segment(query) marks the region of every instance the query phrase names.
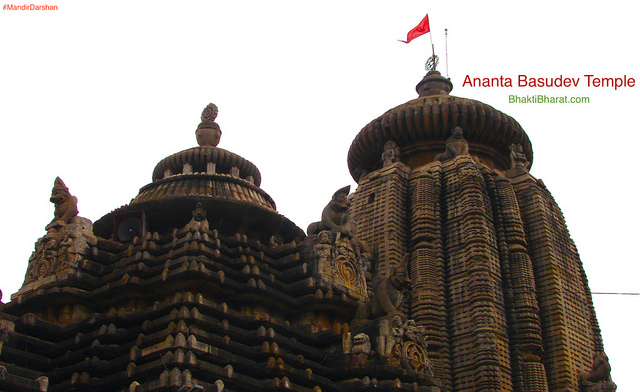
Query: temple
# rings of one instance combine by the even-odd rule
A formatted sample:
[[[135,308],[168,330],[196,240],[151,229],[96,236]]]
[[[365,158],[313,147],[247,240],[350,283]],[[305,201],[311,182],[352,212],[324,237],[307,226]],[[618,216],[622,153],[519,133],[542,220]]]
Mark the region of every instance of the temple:
[[[206,107],[196,131],[197,146],[174,154],[158,162],[148,183],[128,205],[113,210],[95,222],[78,216],[77,199],[60,178],[55,179],[51,200],[55,215],[30,258],[22,288],[0,307],[0,390],[22,392],[123,392],[198,391],[221,392],[272,391],[313,392],[370,391],[455,392],[591,392],[615,390],[583,267],[561,212],[543,182],[528,173],[534,156],[528,136],[514,119],[484,103],[450,95],[452,83],[432,69],[416,87],[419,97],[391,109],[369,123],[355,136],[346,161],[358,188],[338,188],[306,232],[278,213],[273,199],[260,187],[261,173],[250,161],[218,146],[222,132],[215,120],[219,110],[213,103]]]

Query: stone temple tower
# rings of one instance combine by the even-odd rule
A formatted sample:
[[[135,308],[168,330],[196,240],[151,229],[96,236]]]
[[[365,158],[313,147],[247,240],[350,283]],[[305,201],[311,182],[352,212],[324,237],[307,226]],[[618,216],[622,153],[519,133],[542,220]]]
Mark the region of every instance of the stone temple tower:
[[[21,289],[6,303],[0,302],[0,391],[21,392],[615,392],[583,268],[560,211],[544,184],[528,173],[533,157],[529,139],[516,120],[481,102],[451,96],[452,83],[433,70],[417,85],[419,97],[384,113],[359,131],[348,153],[348,166],[358,186],[353,194],[349,186],[339,189],[306,232],[278,213],[273,199],[260,187],[261,173],[250,161],[218,146],[221,134],[215,105],[206,106],[196,131],[197,146],[170,155],[156,164],[150,183],[142,187],[129,204],[113,210],[95,222],[78,216],[77,199],[59,177],[55,180],[50,201],[55,204],[54,217],[35,246]]]
[[[349,169],[358,186],[351,207],[358,229],[358,237],[373,247],[378,259],[377,272],[387,274],[395,265],[408,263],[411,285],[405,310],[407,317],[426,329],[429,355],[435,376],[443,383],[446,391],[544,391],[615,390],[612,382],[592,383],[586,373],[599,363],[602,368],[608,369],[590,292],[582,265],[559,208],[542,182],[528,173],[534,155],[528,136],[513,118],[483,103],[449,95],[453,85],[436,71],[430,71],[416,87],[419,97],[388,111],[365,126],[352,143],[348,156]]]

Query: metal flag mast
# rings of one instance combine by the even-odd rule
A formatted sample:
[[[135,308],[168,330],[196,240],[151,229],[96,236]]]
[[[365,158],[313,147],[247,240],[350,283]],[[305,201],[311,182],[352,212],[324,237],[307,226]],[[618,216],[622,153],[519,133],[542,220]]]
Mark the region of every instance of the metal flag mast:
[[[425,65],[425,70],[429,71],[436,70],[439,60],[438,56],[435,55],[435,51],[431,32],[429,28],[429,33],[432,51],[432,55],[427,61]]]
[[[446,73],[446,77],[449,78],[448,69],[448,29],[445,28],[445,61]]]

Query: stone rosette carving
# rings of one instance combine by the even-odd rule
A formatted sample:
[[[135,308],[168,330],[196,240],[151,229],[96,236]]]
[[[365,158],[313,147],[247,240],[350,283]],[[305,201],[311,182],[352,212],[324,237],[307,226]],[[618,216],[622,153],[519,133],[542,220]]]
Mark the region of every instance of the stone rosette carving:
[[[401,316],[398,315],[393,318],[390,323],[380,323],[380,340],[384,342],[384,346],[383,355],[389,364],[402,367],[415,372],[431,374],[431,366],[428,356],[428,347],[426,341],[426,329],[422,326],[417,326],[414,320],[406,320]]]
[[[363,255],[358,255],[352,246],[352,242],[349,238],[336,233],[324,230],[317,235],[317,242],[313,247],[314,252],[317,262],[317,269],[320,276],[323,281],[333,286],[343,290],[357,298],[365,298],[367,294],[367,287],[364,268],[364,264],[360,259]]]
[[[47,233],[36,242],[35,249],[30,258],[24,284],[28,284],[77,266],[78,262],[91,246],[98,242],[92,232],[92,224],[90,220],[77,216],[77,198],[72,196],[62,180],[58,177],[55,181],[50,200],[55,205],[54,218],[51,223],[46,226]]]

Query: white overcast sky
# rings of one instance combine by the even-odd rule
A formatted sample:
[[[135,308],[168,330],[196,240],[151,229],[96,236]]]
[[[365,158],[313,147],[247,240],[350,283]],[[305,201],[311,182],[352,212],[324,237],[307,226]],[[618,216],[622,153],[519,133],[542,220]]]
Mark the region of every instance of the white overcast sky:
[[[416,97],[414,87],[424,74],[424,62],[431,50],[428,34],[407,45],[397,42],[429,12],[435,50],[441,57],[439,69],[446,75],[444,28],[448,29],[448,72],[454,85],[453,95],[480,100],[514,117],[528,133],[535,153],[531,174],[543,180],[562,209],[594,292],[638,293],[640,269],[636,156],[640,139],[637,119],[640,86],[619,89],[587,87],[585,75],[640,78],[639,34],[636,10],[627,2],[537,2],[385,1],[97,1],[52,0],[58,11],[0,11],[0,128],[2,135],[0,166],[3,173],[0,278],[5,303],[20,286],[34,245],[53,216],[53,205],[48,201],[55,177],[60,176],[78,199],[80,215],[94,220],[130,201],[150,179],[155,164],[168,155],[196,145],[194,133],[202,110],[210,101],[218,105],[222,138],[219,146],[243,156],[258,166],[263,176],[262,188],[274,198],[280,212],[304,229],[319,216],[334,190],[353,183],[346,166],[346,154],[353,138],[363,126],[386,111]],[[640,296],[595,294],[594,303],[619,392],[637,389],[635,373],[640,366],[638,333]],[[506,88],[461,87],[465,77],[517,77],[521,76],[581,78],[579,88]],[[512,104],[507,97],[514,95],[589,96],[589,104]]]

